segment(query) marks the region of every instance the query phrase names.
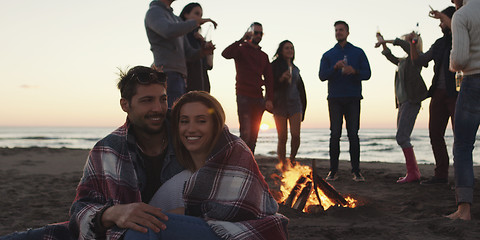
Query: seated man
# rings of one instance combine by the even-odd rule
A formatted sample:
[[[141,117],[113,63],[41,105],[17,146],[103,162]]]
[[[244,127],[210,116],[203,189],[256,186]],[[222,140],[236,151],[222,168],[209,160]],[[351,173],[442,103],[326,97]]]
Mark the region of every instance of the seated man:
[[[120,105],[127,114],[126,123],[98,142],[90,152],[84,170],[83,176],[77,188],[76,196],[70,211],[70,221],[65,223],[57,224],[0,237],[1,240],[20,239],[120,239],[127,229],[133,229],[137,231],[146,232],[148,228],[158,232],[166,227],[161,220],[165,221],[166,217],[160,209],[147,204],[160,186],[170,178],[184,169],[176,160],[171,139],[170,126],[167,116],[166,74],[141,66],[137,66],[122,74],[118,86],[121,93]]]
[[[159,231],[165,226],[158,218],[166,220],[165,216],[159,209],[147,204],[161,184],[183,169],[176,160],[169,132],[171,128],[166,117],[167,111],[166,79],[165,74],[147,67],[137,66],[122,75],[118,85],[121,95],[120,105],[127,114],[127,120],[125,124],[97,143],[90,153],[85,167],[84,174],[77,188],[77,195],[70,211],[71,216],[69,226],[73,235],[79,239],[96,239],[106,236],[110,239],[119,239],[127,228],[139,231],[147,231],[146,227]]]

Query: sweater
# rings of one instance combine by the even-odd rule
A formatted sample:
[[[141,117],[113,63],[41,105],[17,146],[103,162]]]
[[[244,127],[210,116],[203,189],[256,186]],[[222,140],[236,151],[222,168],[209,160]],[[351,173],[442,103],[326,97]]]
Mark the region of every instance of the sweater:
[[[464,0],[464,5],[454,13],[452,20],[452,38],[453,36],[452,50],[450,56],[450,68],[455,71],[463,71],[464,75],[480,74],[480,0]]]
[[[267,54],[260,49],[262,48],[256,48],[242,41],[237,41],[230,45],[222,52],[222,56],[227,59],[234,59],[236,70],[236,94],[253,98],[263,98],[262,86],[265,85],[266,91],[266,98],[273,102],[274,97],[273,90],[273,75],[270,63]]]
[[[415,103],[419,103],[424,100],[427,96],[427,91],[426,86],[421,75],[422,66],[415,65],[411,60],[410,56],[403,58],[399,58],[393,55],[390,49],[386,48],[382,53],[390,61],[399,67],[395,74],[395,86],[396,106],[397,106],[405,102]],[[395,45],[401,46],[404,51],[408,54],[410,53],[410,44],[407,42],[398,38],[396,38],[393,43]]]
[[[158,67],[163,66],[163,72],[177,72],[186,76],[187,72],[186,59],[197,59],[201,57],[201,51],[197,49],[192,48],[185,37],[186,34],[197,27],[197,22],[194,20],[190,20],[184,21],[177,16],[173,14],[173,9],[167,7],[164,3],[155,0],[150,3],[150,7],[145,16],[145,25],[147,36],[151,46],[151,50],[154,57],[154,65]]]
[[[324,81],[328,80],[328,98],[352,97],[362,99],[362,88],[361,81],[370,79],[371,72],[368,60],[363,50],[347,42],[347,44],[342,48],[340,44],[337,44],[323,55],[321,59],[319,74],[320,81]],[[352,66],[357,72],[356,74],[348,75],[343,75],[341,70],[335,70],[334,67],[338,61],[344,59],[345,55],[348,60],[348,65]]]

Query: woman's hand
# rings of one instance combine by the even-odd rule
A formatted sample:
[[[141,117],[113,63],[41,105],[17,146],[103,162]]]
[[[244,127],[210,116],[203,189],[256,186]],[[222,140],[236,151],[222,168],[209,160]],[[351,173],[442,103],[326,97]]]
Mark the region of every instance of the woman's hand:
[[[292,76],[290,72],[289,71],[288,69],[287,71],[286,71],[281,75],[279,81],[280,79],[280,82],[288,81],[290,80]]]

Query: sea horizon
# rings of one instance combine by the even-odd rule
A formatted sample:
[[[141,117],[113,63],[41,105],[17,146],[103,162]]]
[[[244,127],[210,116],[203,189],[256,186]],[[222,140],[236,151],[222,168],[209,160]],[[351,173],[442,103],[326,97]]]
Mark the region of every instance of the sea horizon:
[[[59,148],[91,149],[96,142],[114,130],[118,127],[54,127],[42,126],[38,127],[30,126],[22,126],[10,127],[0,126],[0,148],[23,148],[36,147]],[[361,128],[359,132],[361,152],[361,161],[366,162],[381,162],[404,163],[404,158],[401,149],[397,144],[395,138],[396,129],[392,128]],[[329,159],[329,140],[330,130],[327,128],[301,128],[301,144],[297,156],[299,158],[306,158]],[[415,128],[412,134],[411,141],[414,148],[417,160],[421,164],[434,164],[434,159],[428,134],[428,129],[422,128]],[[255,152],[256,156],[276,157],[277,135],[275,127],[269,129],[260,131]],[[345,129],[343,129],[340,146],[341,150],[340,157],[341,160],[349,160],[348,148],[349,148],[348,140]],[[453,164],[452,148],[453,146],[453,134],[451,129],[447,129],[445,137],[447,148],[450,158],[450,164]],[[480,153],[474,149],[474,165],[480,165]],[[230,128],[231,132],[238,136],[239,134],[238,128]],[[289,149],[290,143],[288,140],[287,145],[287,157],[289,154]],[[480,141],[476,141],[475,147],[480,147]],[[476,140],[480,139],[478,135]]]

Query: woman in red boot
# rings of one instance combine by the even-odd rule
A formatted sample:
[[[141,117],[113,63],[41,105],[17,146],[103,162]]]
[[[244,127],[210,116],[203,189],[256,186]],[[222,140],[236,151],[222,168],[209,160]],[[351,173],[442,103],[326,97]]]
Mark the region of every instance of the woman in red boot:
[[[410,57],[410,48],[414,46],[420,53],[422,50],[422,42],[420,36],[412,32],[413,33],[404,35],[402,39],[389,40],[385,41],[381,35],[377,33],[379,41],[375,47],[382,45],[383,49],[382,54],[391,62],[399,67],[395,75],[395,95],[396,105],[398,109],[397,122],[397,128],[396,139],[403,151],[406,161],[407,173],[404,177],[400,177],[396,183],[404,183],[418,181],[420,180],[420,174],[410,138],[418,113],[421,107],[421,103],[427,96],[427,90],[424,82],[420,74],[422,66],[415,66]],[[394,56],[386,45],[386,43],[391,43],[400,46],[409,55],[403,58],[398,58]]]

